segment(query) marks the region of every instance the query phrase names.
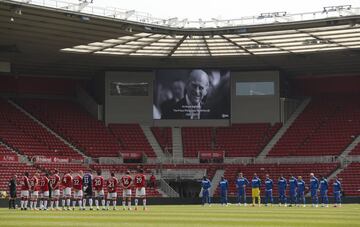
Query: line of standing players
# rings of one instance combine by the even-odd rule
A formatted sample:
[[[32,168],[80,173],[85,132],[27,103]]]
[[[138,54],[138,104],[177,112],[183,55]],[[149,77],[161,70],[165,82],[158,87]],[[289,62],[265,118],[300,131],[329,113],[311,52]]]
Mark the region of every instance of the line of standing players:
[[[318,207],[319,201],[318,192],[320,192],[320,197],[322,205],[328,207],[329,202],[328,195],[329,184],[326,178],[322,175],[320,180],[311,173],[310,176],[309,189],[300,175],[298,178],[291,175],[288,181],[282,174],[277,182],[278,191],[279,205],[290,206],[306,206],[305,193],[308,188],[310,192],[313,207]],[[261,180],[255,173],[250,182],[243,175],[243,173],[239,173],[235,183],[237,190],[237,204],[247,206],[246,199],[246,187],[250,186],[252,190],[252,205],[255,206],[256,200],[259,206],[261,205],[261,198],[260,194],[262,185]],[[266,178],[264,182],[265,195],[264,202],[266,206],[273,204],[274,201],[273,196],[274,183],[269,174],[266,174]],[[204,177],[201,183],[202,191],[202,201],[203,205],[211,203],[210,195],[209,191],[211,187],[211,181],[205,177]],[[222,177],[219,183],[220,193],[220,201],[222,205],[228,205],[228,201],[227,197],[229,184],[225,177]],[[341,183],[337,177],[333,183],[334,207],[341,206],[341,202],[342,190]],[[286,197],[286,192],[289,187],[289,198]]]
[[[91,171],[84,173],[81,171],[76,172],[66,171],[61,178],[58,170],[53,170],[51,174],[47,173],[42,174],[36,173],[31,178],[26,171],[21,179],[21,199],[20,204],[21,210],[25,210],[29,209],[34,210],[39,210],[55,209],[60,210],[60,200],[63,210],[75,210],[76,204],[82,210],[86,210],[86,205],[89,205],[89,210],[98,209],[107,210],[111,207],[116,210],[118,194],[117,196],[118,187],[122,188],[122,202],[123,210],[131,210],[132,200],[132,188],[135,187],[135,198],[134,200],[135,210],[138,210],[138,200],[142,199],[143,210],[146,210],[146,189],[145,191],[146,181],[144,172],[141,168],[133,178],[128,170],[119,181],[113,172],[106,181],[99,170],[94,177]],[[105,194],[105,189],[107,189],[107,197]],[[92,205],[95,201],[95,207]]]

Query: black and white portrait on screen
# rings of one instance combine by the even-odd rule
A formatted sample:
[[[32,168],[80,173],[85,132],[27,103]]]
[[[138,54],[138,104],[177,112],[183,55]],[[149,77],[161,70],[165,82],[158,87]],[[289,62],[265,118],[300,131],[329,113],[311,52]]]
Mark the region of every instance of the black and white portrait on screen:
[[[192,69],[190,70],[159,70],[156,74],[154,94],[154,119],[189,119],[193,120],[206,119],[228,119],[230,116],[230,72],[227,70],[214,70]]]

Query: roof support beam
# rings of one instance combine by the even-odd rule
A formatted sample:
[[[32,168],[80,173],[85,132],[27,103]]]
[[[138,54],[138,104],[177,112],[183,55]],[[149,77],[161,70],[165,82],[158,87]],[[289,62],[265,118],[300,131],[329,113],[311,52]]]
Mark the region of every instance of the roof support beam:
[[[207,50],[209,54],[209,56],[212,56],[212,54],[208,45],[206,38],[203,36],[203,39],[206,46]]]
[[[240,45],[228,38],[223,35],[220,35],[221,37],[234,45],[238,47],[242,50],[243,50],[247,53],[251,55],[253,55],[255,54],[251,52],[247,50],[247,49]]]
[[[189,35],[184,35],[175,46],[170,52],[168,55],[168,57],[172,56],[174,53],[178,48],[184,41],[188,36]]]

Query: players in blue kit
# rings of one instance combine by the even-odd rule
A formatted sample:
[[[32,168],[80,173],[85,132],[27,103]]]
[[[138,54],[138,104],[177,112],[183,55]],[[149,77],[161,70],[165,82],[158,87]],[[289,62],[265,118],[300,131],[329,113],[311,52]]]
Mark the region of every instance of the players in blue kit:
[[[282,174],[278,180],[278,186],[279,202],[279,206],[281,206],[281,204],[284,204],[284,206],[287,206],[286,191],[287,185],[287,181],[283,176]]]
[[[334,207],[341,207],[341,192],[342,190],[341,183],[337,177],[336,178],[333,183],[333,187],[334,201]]]
[[[310,190],[312,202],[312,206],[314,207],[318,207],[318,195],[317,193],[319,189],[319,181],[314,175],[314,173],[310,173]]]
[[[306,207],[305,192],[305,183],[302,178],[302,176],[299,176],[296,182],[297,182],[297,203],[299,206],[301,202],[305,208]]]
[[[307,186],[301,175],[296,178],[296,177],[290,173],[288,181],[282,173],[276,181],[279,198],[279,206],[301,206],[306,207],[306,203],[305,194],[307,193],[311,194],[312,204],[313,207],[318,207],[320,201],[323,208],[324,207],[329,207],[329,200],[328,196],[329,184],[325,176],[320,175],[320,181],[315,177],[314,173],[310,173],[310,177],[309,186]],[[252,204],[254,207],[257,201],[260,207],[261,204],[260,190],[263,187],[265,191],[264,196],[264,200],[265,206],[271,206],[274,202],[273,195],[274,183],[269,174],[265,175],[264,185],[255,172],[254,175],[250,183],[244,176],[241,171],[234,182],[237,190],[237,205],[242,205],[246,206],[246,187],[251,185],[252,191]],[[225,206],[232,205],[228,202],[229,184],[226,178],[222,176],[218,185],[220,193],[220,201],[221,205]],[[211,204],[210,195],[211,182],[205,175],[201,181],[202,195],[202,204]],[[340,180],[336,177],[332,184],[334,200],[334,207],[341,206],[341,197],[342,189]],[[287,191],[289,188],[289,198],[287,198]],[[320,198],[318,198],[318,190],[320,193]]]
[[[208,203],[210,207],[211,204],[210,193],[209,191],[211,187],[211,183],[209,179],[205,176],[204,176],[201,182],[202,192],[202,202],[203,206],[207,203]]]
[[[238,178],[237,177],[235,184],[237,189],[238,195],[237,196],[238,201],[237,201],[240,206],[243,201],[244,205],[245,206],[247,205],[246,200],[246,186],[249,185],[249,181],[243,176],[243,173],[239,173]]]
[[[328,207],[328,183],[327,179],[323,176],[321,176],[320,185],[320,195],[322,206],[323,208],[324,206]]]
[[[219,183],[220,191],[221,203],[224,207],[224,205],[228,205],[227,195],[228,189],[228,181],[224,178],[226,177],[222,176],[220,181]]]
[[[272,178],[271,180],[269,174],[266,174],[265,185],[265,206],[268,206],[268,203],[270,203],[270,206],[273,202],[273,193],[272,195],[273,189],[273,183]]]
[[[289,200],[290,206],[296,205],[297,201],[297,189],[298,185],[296,177],[295,177],[292,175],[290,175],[289,182]]]

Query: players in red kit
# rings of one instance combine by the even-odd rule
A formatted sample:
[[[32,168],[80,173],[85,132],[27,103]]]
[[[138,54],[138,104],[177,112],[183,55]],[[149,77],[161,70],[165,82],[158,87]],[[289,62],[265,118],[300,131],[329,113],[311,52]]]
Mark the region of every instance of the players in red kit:
[[[126,201],[128,205],[128,210],[131,210],[131,197],[132,193],[131,188],[132,182],[132,178],[129,171],[126,171],[126,175],[124,175],[121,179],[121,185],[123,190],[122,195],[123,198],[122,201],[123,210],[127,209],[126,208]]]
[[[134,182],[136,191],[135,196],[135,210],[137,210],[138,200],[140,198],[142,198],[143,202],[143,209],[146,210],[146,189],[145,191],[146,179],[144,173],[145,172],[141,169],[140,169],[138,174],[134,176]]]
[[[30,188],[31,192],[30,197],[30,210],[34,209],[37,210],[37,199],[38,201],[40,187],[39,186],[39,179],[40,175],[37,173],[32,177],[30,179]]]
[[[66,206],[69,211],[70,209],[70,203],[72,182],[72,176],[70,175],[70,171],[67,171],[62,178],[62,180],[61,182],[64,189],[63,190],[63,196],[62,205],[64,210],[65,208],[65,199],[66,201]]]
[[[21,210],[27,210],[28,201],[29,197],[30,184],[29,179],[29,173],[27,172],[25,172],[23,178],[22,176],[21,185]]]
[[[93,181],[93,187],[95,191],[95,204],[97,208],[98,211],[99,209],[99,200],[101,200],[102,208],[104,211],[105,209],[105,204],[104,187],[104,179],[101,175],[101,173],[102,172],[98,171],[96,176]]]
[[[111,175],[107,181],[108,196],[107,197],[107,209],[109,209],[110,204],[111,200],[113,204],[113,210],[116,210],[117,194],[118,179],[116,178],[114,173],[111,173]]]
[[[40,209],[43,210],[47,210],[47,206],[49,197],[49,174],[47,173],[40,178]]]
[[[59,209],[59,205],[60,191],[60,178],[58,170],[54,170],[52,176],[50,176],[50,186],[52,190],[52,199],[50,203],[51,210],[53,208],[55,202],[55,208],[58,209]]]
[[[83,183],[82,178],[83,173],[84,172],[80,171],[74,176],[73,181],[74,198],[73,203],[73,210],[75,210],[76,202],[77,201],[78,201],[79,209],[81,210],[83,209],[82,204],[83,191],[82,190]]]

